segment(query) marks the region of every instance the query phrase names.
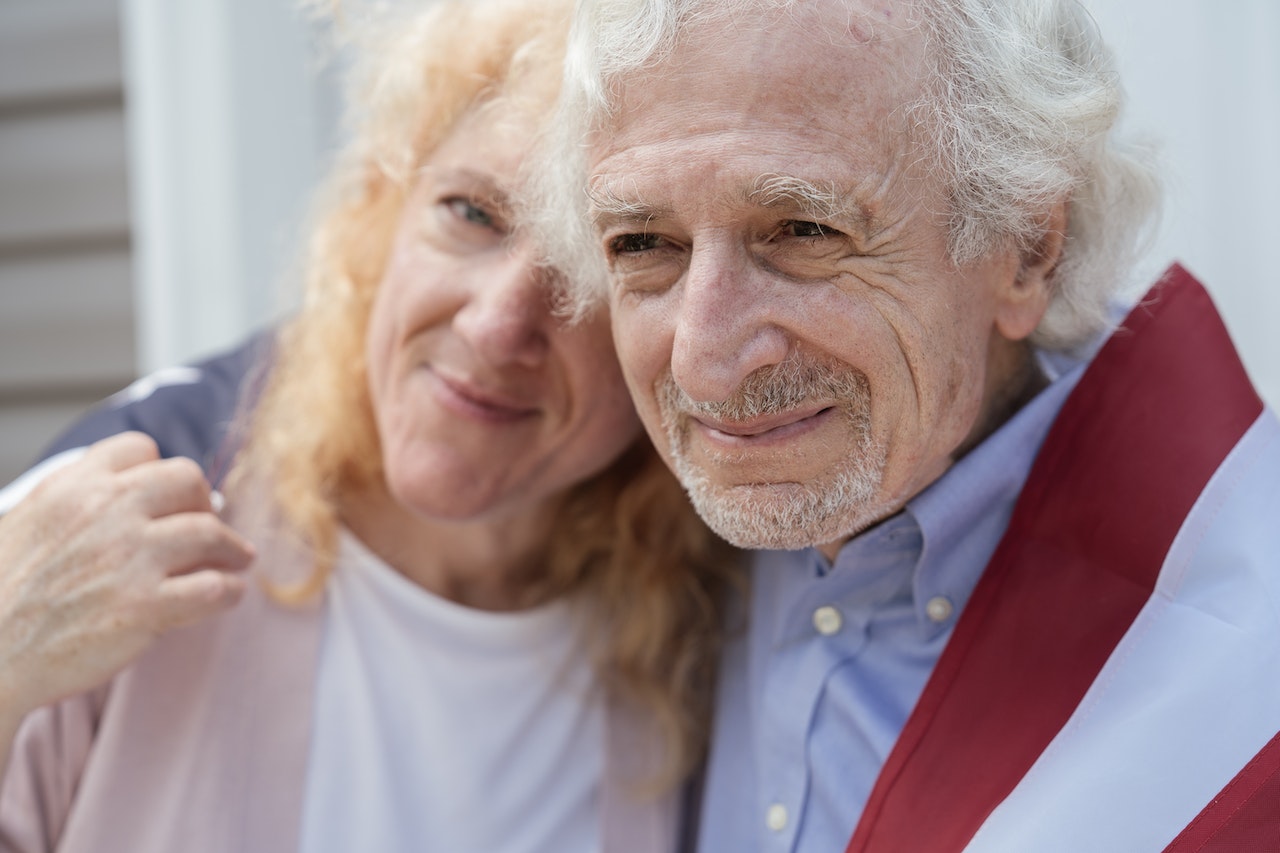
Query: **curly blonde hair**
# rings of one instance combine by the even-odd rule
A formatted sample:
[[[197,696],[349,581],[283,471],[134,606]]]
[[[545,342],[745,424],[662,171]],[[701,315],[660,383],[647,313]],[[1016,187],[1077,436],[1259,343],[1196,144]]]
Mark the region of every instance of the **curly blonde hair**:
[[[376,31],[358,42],[367,66],[355,69],[351,101],[362,109],[352,123],[352,139],[326,187],[308,246],[304,300],[299,314],[281,330],[266,386],[252,413],[246,444],[237,457],[235,474],[240,481],[272,482],[274,502],[286,528],[314,558],[311,574],[298,586],[273,588],[274,596],[288,603],[312,599],[323,589],[336,559],[343,495],[357,493],[383,477],[381,449],[367,386],[365,344],[372,304],[387,264],[396,227],[417,170],[465,114],[482,107],[547,121],[559,84],[569,6],[567,0],[442,0],[407,16],[380,20]],[[697,762],[704,747],[721,625],[721,597],[736,574],[734,554],[697,519],[675,480],[643,437],[606,470],[569,490],[548,538],[548,572],[537,592],[542,599],[572,594],[582,605],[585,629],[599,677],[612,696],[651,714],[670,744],[658,783],[673,784]]]

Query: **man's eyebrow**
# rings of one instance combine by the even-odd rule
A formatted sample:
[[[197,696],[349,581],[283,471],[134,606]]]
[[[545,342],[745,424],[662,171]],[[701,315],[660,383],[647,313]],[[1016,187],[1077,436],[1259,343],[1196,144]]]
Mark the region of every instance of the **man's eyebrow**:
[[[622,226],[643,229],[652,219],[670,216],[670,209],[649,204],[637,199],[630,200],[621,198],[606,184],[601,182],[588,186],[586,192],[590,203],[592,223],[600,230]]]
[[[768,208],[792,211],[803,217],[820,221],[845,223],[869,231],[873,225],[873,218],[865,207],[853,200],[853,193],[840,191],[833,181],[823,185],[801,177],[781,174],[767,174],[759,177],[743,195],[747,203]],[[593,181],[586,191],[590,203],[592,223],[600,230],[621,227],[642,230],[653,220],[670,218],[673,214],[669,207],[648,203],[638,198],[628,199],[619,196],[608,183]]]
[[[840,191],[832,181],[822,185],[798,176],[779,174],[767,174],[759,177],[746,195],[748,202],[770,208],[794,209],[805,217],[820,221],[852,222],[865,228],[870,225],[871,218],[862,205],[852,201],[852,193]]]

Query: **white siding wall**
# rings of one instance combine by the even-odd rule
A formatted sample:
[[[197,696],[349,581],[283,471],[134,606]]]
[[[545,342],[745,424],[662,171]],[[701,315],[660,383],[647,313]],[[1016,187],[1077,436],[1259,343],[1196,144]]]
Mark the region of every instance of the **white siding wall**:
[[[37,449],[86,406],[132,379],[135,361],[126,142],[116,0],[8,0],[0,6],[0,483],[26,466]]]
[[[0,484],[17,474],[58,430],[91,404],[148,370],[205,355],[235,342],[279,313],[282,275],[294,255],[298,226],[335,134],[337,95],[331,79],[316,73],[322,48],[291,0],[5,0],[0,3]]]

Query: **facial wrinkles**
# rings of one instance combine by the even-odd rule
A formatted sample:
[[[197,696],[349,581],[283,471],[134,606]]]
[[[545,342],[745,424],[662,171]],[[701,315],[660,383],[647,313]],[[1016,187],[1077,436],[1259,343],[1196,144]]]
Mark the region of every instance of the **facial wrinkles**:
[[[867,247],[867,255],[857,259],[854,268],[862,297],[872,301],[878,313],[887,320],[900,363],[907,367],[909,387],[919,409],[929,408],[931,399],[928,377],[920,375],[921,363],[946,334],[948,329],[927,327],[922,321],[916,303],[923,298],[941,299],[947,290],[921,271],[934,272],[938,265],[937,258],[946,254],[945,226],[937,221],[933,206],[938,200],[921,194],[927,182],[911,173],[911,169],[898,156],[867,203],[876,211],[879,225]],[[951,318],[954,325],[963,311],[962,306],[954,306],[938,315]],[[949,259],[942,263],[942,270],[952,272]]]
[[[886,455],[884,447],[872,439],[870,393],[866,377],[859,371],[825,363],[796,353],[782,362],[759,369],[748,376],[730,399],[719,402],[692,401],[667,372],[657,390],[662,419],[675,469],[703,520],[727,541],[744,548],[797,548],[840,539],[873,522],[881,510],[875,501],[882,479]],[[741,421],[781,413],[815,401],[838,408],[852,436],[848,453],[834,470],[819,478],[805,482],[724,485],[716,483],[707,471],[692,460],[689,448],[689,421],[692,416]]]

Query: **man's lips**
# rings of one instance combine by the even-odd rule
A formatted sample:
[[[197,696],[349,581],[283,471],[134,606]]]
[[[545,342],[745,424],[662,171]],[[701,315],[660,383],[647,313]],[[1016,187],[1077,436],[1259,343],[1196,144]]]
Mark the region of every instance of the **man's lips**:
[[[528,400],[511,394],[482,387],[470,380],[455,376],[446,375],[440,371],[432,369],[431,374],[436,380],[437,395],[445,406],[462,415],[482,420],[496,422],[510,422],[535,415],[541,410]]]
[[[686,414],[711,440],[736,445],[761,444],[793,438],[820,426],[834,410],[834,405],[822,404],[745,421],[729,421],[703,416]]]

